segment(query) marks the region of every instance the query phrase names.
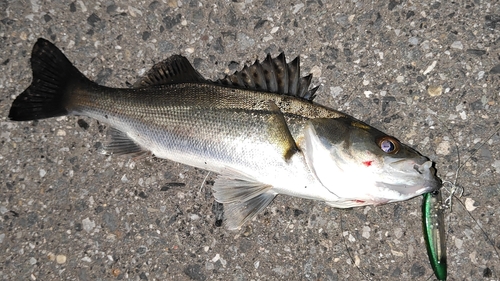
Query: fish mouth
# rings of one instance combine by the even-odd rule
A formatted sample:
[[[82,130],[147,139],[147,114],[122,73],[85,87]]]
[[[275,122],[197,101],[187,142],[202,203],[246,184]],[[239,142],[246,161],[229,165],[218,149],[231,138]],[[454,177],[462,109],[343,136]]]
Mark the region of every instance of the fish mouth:
[[[408,159],[397,161],[390,163],[390,167],[396,171],[398,175],[397,177],[404,180],[398,184],[380,183],[380,185],[386,188],[391,189],[399,193],[401,198],[408,199],[422,194],[439,190],[442,186],[442,180],[436,176],[436,170],[433,162],[426,158],[423,157],[409,160]]]
[[[434,167],[434,163],[429,160],[420,165],[416,164],[415,164],[413,168],[420,174],[424,176],[424,186],[427,191],[428,192],[432,192],[438,190],[442,187],[442,181],[436,174],[436,170]]]

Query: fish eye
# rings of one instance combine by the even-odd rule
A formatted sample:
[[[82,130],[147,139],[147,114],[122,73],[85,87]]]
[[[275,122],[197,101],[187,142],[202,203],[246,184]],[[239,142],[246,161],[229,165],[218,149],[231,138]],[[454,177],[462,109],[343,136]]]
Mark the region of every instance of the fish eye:
[[[399,150],[400,149],[399,142],[395,139],[391,137],[387,136],[386,136],[379,139],[378,142],[379,147],[385,152],[391,154],[396,154]]]

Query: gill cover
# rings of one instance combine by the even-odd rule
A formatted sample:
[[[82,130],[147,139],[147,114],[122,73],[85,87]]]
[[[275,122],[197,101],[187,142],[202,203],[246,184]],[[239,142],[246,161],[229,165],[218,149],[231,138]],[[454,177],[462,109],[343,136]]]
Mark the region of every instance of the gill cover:
[[[340,175],[346,172],[342,167],[348,163],[344,159],[345,152],[339,146],[343,144],[343,139],[341,136],[348,134],[344,126],[338,126],[332,127],[333,123],[328,119],[314,119],[307,122],[305,129],[305,144],[303,148],[307,164],[322,184],[324,186],[328,188],[339,184],[339,178],[331,175]],[[329,137],[324,136],[326,132],[329,136]],[[327,132],[328,131],[333,132],[329,134]]]
[[[334,119],[320,118],[308,121],[305,130],[305,148],[306,162],[321,183],[328,189],[339,197],[347,199],[369,198],[375,200],[370,204],[386,203],[385,196],[394,197],[380,193],[375,186],[385,177],[383,169],[384,162],[382,156],[390,153],[384,152],[376,141],[386,135],[369,126],[351,118],[338,118]],[[381,133],[380,137],[372,132]]]

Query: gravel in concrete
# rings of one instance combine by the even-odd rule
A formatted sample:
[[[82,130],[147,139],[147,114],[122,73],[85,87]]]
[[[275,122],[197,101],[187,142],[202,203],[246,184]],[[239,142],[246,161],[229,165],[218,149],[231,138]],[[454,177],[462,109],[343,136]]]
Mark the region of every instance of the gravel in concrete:
[[[215,79],[241,68],[269,52],[275,55],[284,50],[289,59],[301,54],[302,70],[314,72],[313,85],[321,85],[316,102],[339,109],[373,125],[411,145],[435,161],[441,178],[452,181],[460,164],[458,184],[465,188],[463,196],[446,215],[450,280],[500,280],[500,212],[500,135],[492,132],[499,128],[500,76],[500,5],[495,1],[272,1],[268,0],[202,1],[191,0],[133,1],[0,1],[0,189],[0,280],[430,280],[434,278],[426,253],[421,228],[421,197],[401,203],[347,210],[334,209],[322,203],[281,196],[262,214],[239,231],[229,231],[221,227],[222,207],[214,202],[210,188],[217,175],[167,161],[149,158],[135,160],[117,156],[106,157],[95,152],[106,139],[106,125],[84,117],[65,117],[29,122],[10,122],[7,117],[12,100],[31,83],[29,59],[32,46],[39,36],[52,40],[90,78],[108,86],[123,87],[132,84],[155,63],[175,53],[187,56],[205,77]]]

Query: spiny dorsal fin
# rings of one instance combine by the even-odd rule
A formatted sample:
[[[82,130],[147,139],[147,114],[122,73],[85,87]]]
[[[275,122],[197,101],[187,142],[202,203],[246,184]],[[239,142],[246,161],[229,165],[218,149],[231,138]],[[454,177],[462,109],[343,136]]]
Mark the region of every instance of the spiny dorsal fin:
[[[296,57],[292,62],[286,63],[285,55],[282,53],[273,59],[269,53],[261,64],[258,59],[249,67],[245,65],[243,69],[216,81],[221,84],[239,88],[259,90],[288,95],[297,97],[311,101],[314,99],[318,87],[308,90],[312,77],[311,73],[310,75],[300,78],[300,57]]]
[[[194,69],[190,62],[184,56],[178,55],[173,55],[165,60],[156,64],[147,72],[145,76],[140,79],[133,85],[135,88],[139,88],[152,86],[190,82],[207,82],[202,75]]]

